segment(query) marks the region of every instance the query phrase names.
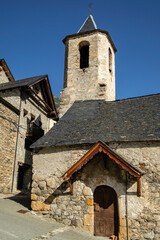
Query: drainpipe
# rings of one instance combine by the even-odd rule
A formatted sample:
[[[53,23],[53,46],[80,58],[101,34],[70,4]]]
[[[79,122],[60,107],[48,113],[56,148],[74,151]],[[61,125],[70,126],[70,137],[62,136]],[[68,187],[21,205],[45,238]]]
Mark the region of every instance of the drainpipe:
[[[16,165],[16,161],[17,151],[18,143],[19,129],[20,122],[21,112],[21,107],[22,97],[22,93],[20,89],[20,102],[19,111],[20,113],[18,119],[17,133],[16,140],[15,152],[14,161],[13,172],[12,179],[12,183],[11,192],[13,192],[14,184],[14,178]]]
[[[127,236],[127,240],[129,240],[129,236],[128,225],[128,200],[127,195],[128,181],[128,174],[126,171],[126,192],[125,199],[126,213],[126,226]]]

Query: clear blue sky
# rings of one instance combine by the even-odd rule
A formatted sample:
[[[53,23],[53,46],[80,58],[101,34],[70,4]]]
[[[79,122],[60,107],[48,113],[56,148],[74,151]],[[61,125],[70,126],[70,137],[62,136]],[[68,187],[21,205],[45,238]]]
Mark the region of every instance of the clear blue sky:
[[[89,14],[88,8],[89,0],[18,0],[0,0],[0,57],[5,59],[12,73],[16,80],[48,73],[53,93],[59,96],[60,91],[63,87],[64,61],[64,45],[62,41],[66,35],[73,34],[77,32]],[[109,32],[114,43],[117,48],[116,59],[116,98],[119,99],[157,93],[160,92],[160,0],[92,0],[93,6],[92,14],[98,27]]]

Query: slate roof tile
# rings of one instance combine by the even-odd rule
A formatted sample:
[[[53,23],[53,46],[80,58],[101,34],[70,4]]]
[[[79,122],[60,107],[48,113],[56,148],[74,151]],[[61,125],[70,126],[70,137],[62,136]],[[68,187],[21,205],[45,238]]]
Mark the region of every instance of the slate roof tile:
[[[71,107],[53,128],[45,135],[32,145],[32,148],[38,147],[53,146],[67,145],[95,143],[100,140],[106,143],[110,142],[129,141],[133,141],[160,140],[160,94],[152,95],[108,102],[100,100],[76,101]]]
[[[24,79],[18,80],[11,82],[4,83],[0,84],[0,91],[3,90],[11,89],[21,87],[28,86],[46,77],[48,75],[40,75],[42,76],[38,76]]]
[[[92,15],[90,14],[86,20],[85,20],[84,24],[83,24],[78,32],[79,33],[90,31],[97,29],[97,27]]]

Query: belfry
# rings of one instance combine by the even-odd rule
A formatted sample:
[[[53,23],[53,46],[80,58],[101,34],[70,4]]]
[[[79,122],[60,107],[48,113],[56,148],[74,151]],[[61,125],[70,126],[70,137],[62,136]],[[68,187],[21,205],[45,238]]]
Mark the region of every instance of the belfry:
[[[114,44],[108,32],[103,30],[98,29],[92,15],[90,14],[84,23],[76,34],[66,36],[63,41],[65,45],[65,58],[64,81],[64,87],[61,93],[60,116],[61,117],[75,101],[80,100],[102,100],[111,101],[115,100],[115,55],[116,49]]]

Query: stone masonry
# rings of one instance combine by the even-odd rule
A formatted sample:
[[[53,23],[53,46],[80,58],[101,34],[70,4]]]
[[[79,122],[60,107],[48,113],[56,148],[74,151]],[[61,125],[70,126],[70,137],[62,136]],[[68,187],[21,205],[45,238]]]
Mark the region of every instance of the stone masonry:
[[[16,142],[17,131],[18,115],[13,111],[6,106],[4,104],[0,103],[0,134],[1,138],[0,151],[0,192],[2,192],[6,193],[11,191],[12,185],[12,180],[14,165],[15,154]]]
[[[4,83],[9,81],[7,76],[6,75],[6,74],[2,66],[0,66],[0,84],[3,83]]]
[[[94,201],[93,194],[96,187],[102,185],[106,185],[111,187],[116,191],[118,199],[119,217],[119,236],[121,240],[127,239],[127,225],[128,229],[129,239],[135,240],[138,239],[154,239],[156,240],[160,238],[160,194],[160,187],[159,185],[160,177],[158,173],[159,169],[160,142],[129,142],[127,143],[112,143],[108,145],[135,166],[139,168],[145,173],[142,179],[142,194],[139,198],[137,195],[137,184],[135,179],[128,175],[126,181],[126,175],[125,171],[120,169],[118,165],[111,161],[108,169],[104,169],[100,155],[92,160],[81,170],[75,174],[72,180],[73,186],[73,196],[67,183],[62,180],[61,176],[76,162],[91,148],[91,145],[76,147],[67,147],[44,148],[34,155],[32,193],[31,197],[32,201],[32,210],[41,211],[49,214],[58,221],[63,222],[68,225],[74,225],[84,229],[93,233],[94,229]]]
[[[79,100],[86,100],[90,99],[94,100],[101,99],[109,101],[115,100],[115,53],[113,48],[106,34],[101,32],[93,32],[89,34],[78,35],[69,37],[65,42],[65,60],[64,83],[64,88],[61,92],[60,105],[60,117],[64,114],[73,103],[74,101]],[[80,44],[85,44],[86,41],[89,45],[89,68],[80,69],[80,54],[79,50]],[[112,56],[112,70],[110,73],[109,66],[109,49],[111,50]]]
[[[34,102],[28,93],[19,89],[12,89],[12,91],[8,90],[3,91],[0,92],[0,96],[6,101],[11,104],[16,108],[20,110],[20,115],[18,133],[17,139],[15,138],[12,144],[7,144],[7,140],[5,142],[7,148],[4,149],[4,155],[2,155],[3,161],[7,162],[9,170],[9,172],[6,167],[6,171],[9,173],[6,177],[10,174],[14,174],[13,179],[13,191],[17,191],[18,178],[19,164],[25,164],[29,167],[25,169],[23,180],[23,190],[30,190],[31,186],[32,176],[32,151],[31,151],[25,147],[26,136],[27,128],[27,124],[31,119],[31,114],[35,115],[35,120],[42,122],[42,128],[45,134],[49,130],[51,123],[53,120],[48,118],[46,113],[39,105]],[[1,127],[3,134],[9,133],[11,136],[16,134],[15,131],[10,132],[10,125],[9,123],[5,125],[5,130]],[[12,119],[12,115],[15,113],[9,113],[7,109],[6,113],[3,109],[2,116],[7,118]],[[6,187],[5,192],[8,190],[9,193],[11,191],[10,187],[11,181],[12,176],[10,175],[9,179],[9,187]],[[10,155],[13,151],[15,156],[11,158],[10,162],[8,162],[8,157],[10,160]],[[17,141],[17,148],[15,149],[15,141]],[[24,115],[24,108],[28,113]],[[14,129],[18,127],[18,122],[14,127]],[[14,166],[14,172],[13,169],[13,161],[15,161]],[[13,120],[18,116],[13,116]],[[0,189],[0,192],[3,192],[3,189]],[[39,92],[40,97],[41,96],[41,92]],[[5,182],[2,184],[5,185]],[[14,146],[14,151],[13,149]],[[4,164],[3,167],[4,169]]]

